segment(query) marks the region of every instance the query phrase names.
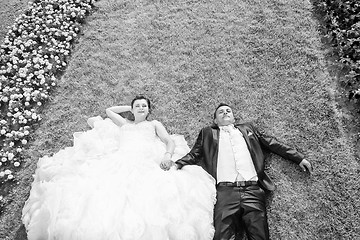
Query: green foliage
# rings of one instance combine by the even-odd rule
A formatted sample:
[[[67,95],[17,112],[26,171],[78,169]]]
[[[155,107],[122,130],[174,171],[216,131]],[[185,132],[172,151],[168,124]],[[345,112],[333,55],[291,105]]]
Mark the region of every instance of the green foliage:
[[[357,82],[360,81],[360,5],[359,0],[319,0],[316,5],[323,14],[327,35],[330,39],[338,54],[340,62],[347,68],[349,77]]]

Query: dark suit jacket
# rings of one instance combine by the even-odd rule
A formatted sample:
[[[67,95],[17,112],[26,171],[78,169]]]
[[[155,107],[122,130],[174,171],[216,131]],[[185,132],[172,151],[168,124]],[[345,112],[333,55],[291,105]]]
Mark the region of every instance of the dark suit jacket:
[[[286,159],[288,159],[298,164],[304,159],[304,156],[295,149],[288,146],[280,142],[276,138],[263,134],[265,133],[259,131],[250,123],[235,124],[235,126],[243,135],[249,150],[256,170],[261,187],[267,190],[271,191],[275,189],[275,186],[265,172],[265,162],[270,152],[275,153]],[[215,126],[206,127],[201,130],[193,147],[189,153],[177,161],[178,167],[181,168],[186,165],[200,165],[211,175],[216,179],[219,139],[219,127]]]

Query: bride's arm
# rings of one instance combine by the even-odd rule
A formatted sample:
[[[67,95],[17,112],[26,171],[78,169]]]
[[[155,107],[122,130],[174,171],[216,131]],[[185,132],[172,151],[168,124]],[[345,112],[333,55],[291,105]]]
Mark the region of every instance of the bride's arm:
[[[109,118],[117,125],[121,126],[127,123],[127,119],[126,119],[119,115],[119,113],[130,111],[131,111],[131,106],[114,106],[106,109],[106,113]]]
[[[174,152],[175,146],[174,142],[171,138],[167,131],[163,125],[163,124],[158,121],[154,120],[155,127],[156,133],[161,140],[166,144],[166,152],[163,159],[163,163],[165,161],[170,161],[172,156]]]

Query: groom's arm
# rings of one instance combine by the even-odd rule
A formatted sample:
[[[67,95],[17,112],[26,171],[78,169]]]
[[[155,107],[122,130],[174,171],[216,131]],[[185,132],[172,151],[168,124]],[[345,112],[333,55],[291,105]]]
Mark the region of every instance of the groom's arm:
[[[190,152],[180,159],[175,162],[176,165],[178,169],[181,169],[183,166],[188,165],[195,165],[202,159],[203,153],[203,135],[204,130],[203,128],[200,132],[194,145]]]
[[[262,131],[260,131],[252,125],[250,126],[261,143],[265,147],[272,152],[273,152],[286,159],[288,159],[294,162],[300,166],[303,171],[308,171],[310,174],[313,170],[312,164],[306,159],[305,160],[305,156],[294,148],[291,147],[278,141],[275,137],[270,136],[266,134]]]
[[[306,159],[305,160],[305,156],[294,148],[280,142],[274,137],[270,136],[266,134],[262,131],[260,131],[252,125],[251,126],[251,127],[257,137],[263,146],[272,152],[273,152],[286,159],[288,159],[294,162],[300,166],[303,171],[308,171],[310,174],[313,170],[312,164]]]
[[[274,137],[266,134],[264,131],[260,131],[255,127],[252,124],[251,127],[253,131],[261,143],[265,148],[278,155],[286,159],[288,159],[296,163],[296,164],[300,164],[303,159],[305,158],[303,154],[298,151],[294,148],[287,145],[279,141]]]

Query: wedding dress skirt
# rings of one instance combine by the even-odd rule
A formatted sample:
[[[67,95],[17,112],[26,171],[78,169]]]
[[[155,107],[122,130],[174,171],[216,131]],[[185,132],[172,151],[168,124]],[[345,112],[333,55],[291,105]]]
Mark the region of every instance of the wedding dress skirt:
[[[213,208],[216,196],[214,179],[199,166],[186,166],[180,170],[163,171],[159,166],[165,152],[165,144],[157,137],[153,122],[147,121],[136,124],[125,124],[121,128],[108,119],[94,122],[94,128],[88,131],[75,134],[74,146],[59,151],[51,157],[46,156],[39,159],[29,197],[25,204],[22,213],[23,222],[27,230],[28,240],[212,240],[214,231],[212,223],[213,219]],[[187,153],[189,149],[183,135],[171,135],[176,145],[175,152],[172,159],[176,160]]]

